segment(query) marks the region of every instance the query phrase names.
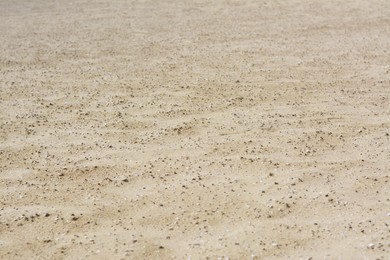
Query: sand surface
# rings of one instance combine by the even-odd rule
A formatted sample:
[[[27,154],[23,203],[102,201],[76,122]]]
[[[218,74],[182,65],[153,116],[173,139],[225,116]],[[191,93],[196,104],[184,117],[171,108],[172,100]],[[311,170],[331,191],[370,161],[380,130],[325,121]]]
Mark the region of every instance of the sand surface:
[[[226,259],[390,259],[390,1],[308,1],[304,0],[286,1],[119,0],[92,1],[2,0],[0,4],[0,259]]]

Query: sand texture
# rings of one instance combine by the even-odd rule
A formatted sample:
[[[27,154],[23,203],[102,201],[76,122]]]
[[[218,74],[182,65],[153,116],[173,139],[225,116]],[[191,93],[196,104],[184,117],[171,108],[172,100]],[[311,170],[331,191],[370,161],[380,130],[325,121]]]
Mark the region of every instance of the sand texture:
[[[0,0],[0,259],[309,259],[390,259],[390,0],[329,1],[185,0],[56,0]]]

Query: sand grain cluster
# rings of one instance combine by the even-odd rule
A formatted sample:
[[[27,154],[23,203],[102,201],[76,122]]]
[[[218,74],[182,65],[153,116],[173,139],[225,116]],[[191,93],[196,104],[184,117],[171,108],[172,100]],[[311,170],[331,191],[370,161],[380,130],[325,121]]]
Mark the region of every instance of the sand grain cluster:
[[[390,3],[386,1],[257,1],[253,0],[113,1],[20,1],[2,0],[0,4],[0,259],[36,258],[55,259],[203,259],[207,258],[256,259],[385,259],[390,255],[390,151]]]

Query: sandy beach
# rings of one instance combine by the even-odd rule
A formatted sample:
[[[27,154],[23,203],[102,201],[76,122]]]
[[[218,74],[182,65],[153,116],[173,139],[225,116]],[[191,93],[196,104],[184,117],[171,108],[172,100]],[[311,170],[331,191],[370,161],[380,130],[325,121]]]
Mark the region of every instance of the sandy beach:
[[[1,0],[0,5],[0,259],[368,259],[390,259],[390,1],[381,0],[331,1],[307,0],[280,1],[234,0],[137,0],[21,1]]]

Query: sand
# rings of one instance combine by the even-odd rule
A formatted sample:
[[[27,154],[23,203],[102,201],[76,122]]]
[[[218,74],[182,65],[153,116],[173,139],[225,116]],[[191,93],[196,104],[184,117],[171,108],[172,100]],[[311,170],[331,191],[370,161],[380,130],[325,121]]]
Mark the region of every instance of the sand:
[[[1,0],[0,9],[0,259],[304,259],[388,259],[390,254],[390,17],[390,1],[265,1],[139,0],[21,1]]]

